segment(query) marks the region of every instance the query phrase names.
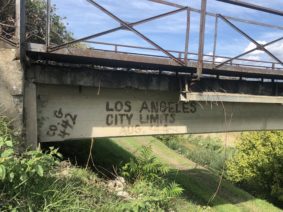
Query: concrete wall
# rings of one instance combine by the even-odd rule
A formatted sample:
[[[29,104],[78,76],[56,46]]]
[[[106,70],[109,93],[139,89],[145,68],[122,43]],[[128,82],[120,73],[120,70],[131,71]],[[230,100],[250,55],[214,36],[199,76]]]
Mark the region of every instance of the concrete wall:
[[[41,142],[50,141],[58,141],[72,139],[79,139],[95,137],[127,136],[138,135],[169,134],[194,133],[228,132],[235,131],[260,130],[268,130],[283,129],[283,105],[277,104],[239,103],[179,102],[179,93],[172,91],[153,91],[149,90],[96,88],[72,86],[37,85],[39,138]]]
[[[98,137],[142,135],[165,134],[198,133],[235,131],[283,129],[283,106],[279,104],[245,103],[233,102],[228,103],[214,102],[179,102],[180,87],[184,86],[184,78],[157,72],[145,73],[141,70],[128,71],[71,64],[61,64],[50,62],[47,64],[32,64],[28,69],[29,81],[36,83],[36,93],[32,92],[32,99],[37,98],[37,105],[33,104],[30,108],[37,108],[37,114],[29,115],[33,120],[37,115],[38,125],[31,126],[32,132],[38,126],[38,133],[32,137],[38,136],[41,142]],[[283,83],[245,81],[244,80],[208,78],[200,81],[194,81],[189,84],[189,90],[196,92],[213,91],[252,95],[283,96]],[[154,108],[155,112],[148,108],[152,105],[159,105],[159,109]],[[160,105],[167,108],[161,110]],[[35,123],[35,120],[29,122]]]
[[[20,136],[22,134],[23,124],[23,82],[24,74],[19,60],[15,60],[15,56],[16,50],[8,47],[7,45],[3,45],[2,46],[0,42],[0,113],[5,115],[10,118],[15,129],[15,133]]]

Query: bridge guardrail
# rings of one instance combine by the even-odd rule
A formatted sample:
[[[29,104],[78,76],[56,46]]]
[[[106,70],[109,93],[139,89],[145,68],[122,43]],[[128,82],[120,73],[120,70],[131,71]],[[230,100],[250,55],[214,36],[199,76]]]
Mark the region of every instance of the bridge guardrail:
[[[264,44],[262,44],[249,35],[243,30],[238,27],[235,23],[243,23],[255,26],[265,27],[283,32],[283,26],[260,21],[230,16],[218,13],[209,12],[206,8],[207,0],[201,0],[201,8],[199,9],[182,5],[165,0],[144,0],[156,3],[166,5],[174,8],[174,10],[160,14],[131,23],[126,22],[95,1],[96,0],[85,0],[121,25],[113,28],[64,43],[57,44],[51,43],[50,36],[52,27],[51,13],[52,15],[52,0],[44,0],[46,7],[45,15],[46,17],[45,38],[46,52],[51,53],[63,48],[73,46],[78,43],[85,43],[90,44],[90,48],[98,50],[108,50],[102,46],[112,46],[114,52],[133,54],[137,54],[155,57],[165,57],[173,60],[177,64],[186,67],[190,61],[197,62],[197,77],[201,76],[204,63],[212,64],[215,70],[219,69],[224,65],[228,65],[240,67],[251,67],[264,70],[283,70],[283,61],[279,56],[271,52],[267,47],[283,41],[283,36]],[[164,48],[145,35],[134,27],[148,22],[186,11],[185,20],[186,18],[185,44],[182,51],[170,50]],[[218,55],[217,53],[219,38],[219,22],[221,21],[225,23],[242,36],[255,45],[255,47],[233,57]],[[91,40],[120,30],[126,29],[134,33],[143,40],[153,47],[134,46],[116,43],[110,43],[94,41]],[[200,15],[199,38],[199,47],[197,52],[190,49],[190,45],[192,18],[192,13],[196,13]],[[283,16],[283,12],[278,10],[263,7],[240,1],[230,0],[214,0],[217,1],[233,4],[262,12]],[[211,17],[214,19],[213,36],[213,50],[211,54],[204,53],[205,42],[206,22],[207,17]],[[270,61],[263,59],[255,59],[245,58],[245,56],[256,51],[264,51],[271,59]],[[3,36],[2,30],[0,34],[0,38],[5,40],[13,45],[17,45],[13,35]],[[13,28],[15,33],[15,25],[11,25],[0,20],[1,29],[5,29]],[[155,53],[139,53],[132,51],[132,49],[148,50]],[[12,0],[8,2],[14,2],[17,0]],[[162,51],[163,55],[157,53]],[[101,48],[96,48],[100,46]]]

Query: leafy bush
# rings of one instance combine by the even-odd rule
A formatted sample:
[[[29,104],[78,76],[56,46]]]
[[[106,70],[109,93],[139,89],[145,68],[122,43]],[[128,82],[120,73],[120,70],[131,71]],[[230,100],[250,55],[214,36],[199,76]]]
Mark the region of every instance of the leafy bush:
[[[130,211],[154,211],[167,210],[174,205],[173,202],[175,198],[182,194],[183,190],[179,185],[166,179],[165,176],[169,172],[169,168],[163,164],[153,155],[150,147],[142,147],[139,152],[139,155],[135,158],[130,159],[130,162],[126,164],[122,167],[122,175],[133,183],[132,187],[130,191],[135,198],[135,201],[132,202],[121,207]]]
[[[39,181],[28,186],[21,186],[21,189],[18,189],[16,193],[10,190],[6,190],[6,192],[1,195],[0,191],[0,198],[3,204],[4,202],[3,208],[0,207],[0,211],[116,211],[117,206],[123,203],[123,199],[118,197],[113,193],[107,190],[105,183],[97,178],[94,173],[77,167],[69,166],[71,167],[63,167],[59,169],[56,169],[56,173],[47,176],[41,177]]]
[[[31,151],[27,151],[18,155],[14,149],[15,140],[12,134],[12,131],[6,118],[0,116],[0,211],[82,211],[91,211],[95,208],[101,211],[111,211],[114,206],[119,205],[122,200],[115,195],[108,191],[103,182],[98,182],[94,174],[82,169],[71,167],[65,167],[61,168],[62,163],[58,166],[60,155],[55,149],[51,148],[47,154],[39,150]]]
[[[159,162],[159,161],[152,153],[152,152],[151,148],[143,146],[139,151],[139,155],[135,158],[130,158],[130,161],[123,166],[122,169],[122,175],[128,179],[132,182],[133,182],[139,179],[145,180],[152,181],[160,180],[166,174],[169,172],[169,168],[163,164]]]
[[[37,181],[51,170],[58,162],[54,156],[59,156],[57,150],[51,149],[48,154],[40,152],[39,150],[26,152],[19,156],[15,156],[12,147],[9,146],[9,148],[6,148],[0,156],[0,179],[3,184],[12,186],[14,188],[19,188],[20,186],[24,186],[29,184],[29,182],[33,183]],[[3,141],[0,140],[0,148],[3,147]],[[9,141],[6,141],[6,146],[10,145]]]
[[[34,151],[27,151],[20,155],[16,155],[14,148],[15,141],[6,119],[0,116],[0,182],[6,184],[12,184],[15,188],[25,184],[29,181],[35,181],[39,177],[43,177],[44,173],[50,170],[57,162],[54,156],[60,156],[56,149],[50,149],[50,154],[45,154],[38,150]]]
[[[242,133],[240,140],[237,146],[237,151],[233,158],[227,162],[227,173],[230,180],[237,183],[240,183],[254,191],[258,194],[265,196],[267,194],[275,198],[283,203],[283,132],[275,131],[269,132],[262,132]]]
[[[177,196],[181,195],[183,189],[181,189],[179,185],[173,182],[167,184],[167,186],[163,186],[157,185],[157,182],[152,182],[144,180],[137,180],[129,190],[134,198],[131,202],[124,202],[124,204],[120,204],[119,211],[145,211],[143,212],[150,211],[169,211],[175,207],[173,202]]]
[[[60,154],[54,149],[50,149],[50,153],[45,154],[38,150],[34,151],[27,151],[20,155],[15,153],[14,146],[15,140],[12,134],[12,131],[9,126],[8,122],[6,118],[0,116],[0,188],[3,193],[16,194],[25,187],[28,187],[36,183],[41,180],[41,178],[48,174],[51,170],[59,161],[53,156],[60,157]]]

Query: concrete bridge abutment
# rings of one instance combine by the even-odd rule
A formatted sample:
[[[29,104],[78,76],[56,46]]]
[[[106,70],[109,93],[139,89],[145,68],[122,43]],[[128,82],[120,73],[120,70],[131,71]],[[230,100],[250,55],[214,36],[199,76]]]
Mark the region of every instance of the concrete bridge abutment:
[[[17,59],[17,50],[13,47],[4,42],[0,42],[0,115],[7,117],[10,121],[14,134],[21,142],[19,145],[19,151],[29,148],[35,149],[38,145],[37,128],[36,123],[37,125],[36,90],[36,86],[34,82],[34,78],[31,73],[27,72],[26,66]]]

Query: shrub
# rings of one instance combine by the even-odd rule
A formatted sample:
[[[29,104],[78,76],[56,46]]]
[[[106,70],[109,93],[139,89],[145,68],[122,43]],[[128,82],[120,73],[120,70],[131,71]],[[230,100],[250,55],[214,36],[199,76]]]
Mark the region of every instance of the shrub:
[[[130,159],[130,162],[126,164],[122,167],[122,175],[132,183],[132,187],[130,191],[135,198],[135,200],[128,204],[123,205],[122,208],[127,209],[131,209],[128,211],[160,211],[167,210],[174,205],[173,202],[175,198],[182,194],[183,190],[179,185],[166,179],[165,176],[169,172],[169,168],[163,164],[153,155],[150,147],[142,147],[139,152],[138,157]]]
[[[53,156],[61,157],[57,150],[51,148],[49,153],[45,154],[39,150],[33,151],[27,151],[20,155],[15,153],[14,146],[15,140],[6,118],[0,116],[0,188],[3,193],[8,193],[11,195],[16,194],[25,187],[33,186],[35,184],[43,177],[49,173],[52,169],[59,161]]]
[[[34,181],[38,177],[43,177],[44,173],[50,170],[57,162],[54,156],[61,156],[55,149],[51,148],[49,153],[45,154],[38,150],[34,151],[27,151],[20,155],[16,155],[14,148],[15,139],[14,138],[11,130],[6,119],[0,116],[0,182],[7,184],[12,184],[15,188],[25,184],[29,181]]]
[[[151,148],[143,146],[139,151],[139,155],[135,158],[130,158],[130,161],[123,166],[122,169],[122,175],[132,182],[134,182],[139,179],[153,181],[160,180],[163,176],[169,172],[169,168],[163,164],[159,162],[159,161],[152,153],[152,152]]]
[[[129,190],[134,198],[131,202],[125,203],[120,205],[119,211],[169,211],[174,208],[174,199],[182,193],[183,189],[181,189],[179,185],[174,182],[169,183],[165,186],[166,185],[158,185],[157,182],[152,182],[144,180],[137,180],[132,186]]]
[[[227,162],[227,174],[229,179],[234,182],[242,184],[256,192],[258,194],[265,196],[265,194],[283,202],[283,132],[275,131],[269,132],[262,132],[242,133],[240,140],[237,146],[237,151],[233,158]]]

